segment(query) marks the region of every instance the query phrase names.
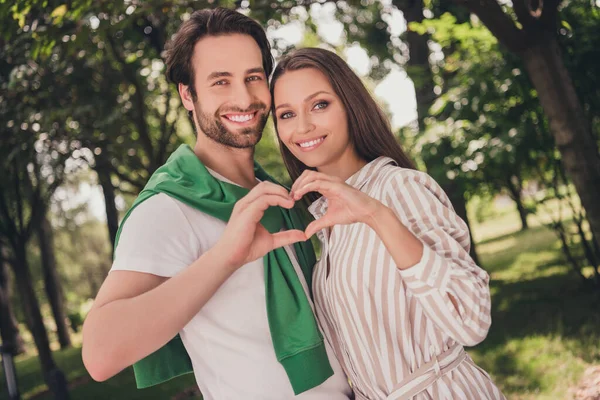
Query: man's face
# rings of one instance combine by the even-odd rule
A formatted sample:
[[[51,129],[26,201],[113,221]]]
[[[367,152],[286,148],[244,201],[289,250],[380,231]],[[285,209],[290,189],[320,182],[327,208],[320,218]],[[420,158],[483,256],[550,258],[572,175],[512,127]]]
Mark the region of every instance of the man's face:
[[[271,98],[262,62],[262,55],[259,47],[251,36],[239,34],[220,36],[207,36],[196,43],[191,65],[194,70],[194,85],[197,95],[196,100],[183,102],[187,109],[193,110],[196,123],[201,132],[213,140],[226,146],[237,148],[247,148],[255,146],[261,138],[271,104]]]

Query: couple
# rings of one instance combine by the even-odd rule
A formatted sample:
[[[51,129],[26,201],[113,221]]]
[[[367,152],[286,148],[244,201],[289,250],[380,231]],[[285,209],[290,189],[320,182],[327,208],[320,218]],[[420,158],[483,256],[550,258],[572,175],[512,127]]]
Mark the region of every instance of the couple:
[[[198,141],[193,149],[182,145],[153,175],[120,226],[112,271],[107,277],[84,324],[83,360],[95,380],[106,380],[133,363],[139,388],[149,386],[192,371],[205,399],[500,399],[504,398],[485,372],[475,365],[462,348],[484,340],[491,322],[488,275],[468,257],[469,235],[465,223],[458,218],[445,194],[429,175],[416,171],[395,140],[384,116],[359,79],[336,54],[320,49],[301,49],[283,58],[274,70],[269,89],[268,79],[273,67],[269,44],[261,25],[241,14],[222,8],[195,12],[179,29],[167,48],[167,71],[195,125]],[[271,110],[285,164],[294,182],[290,191],[274,182],[253,159],[253,152]],[[317,262],[309,237],[317,233],[323,249]],[[302,199],[313,201],[309,209],[315,219],[308,223]]]

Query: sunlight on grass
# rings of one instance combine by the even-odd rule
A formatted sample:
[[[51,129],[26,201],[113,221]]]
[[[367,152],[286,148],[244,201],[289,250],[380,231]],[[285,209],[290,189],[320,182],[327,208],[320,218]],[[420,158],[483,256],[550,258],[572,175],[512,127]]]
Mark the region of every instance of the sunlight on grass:
[[[516,213],[502,215],[497,219],[473,225],[473,235],[483,239],[477,247],[483,267],[491,274],[492,312],[493,324],[488,337],[482,344],[469,351],[473,358],[485,369],[489,371],[509,399],[527,400],[532,399],[549,400],[570,398],[569,389],[577,384],[587,366],[600,363],[600,314],[597,310],[598,295],[581,286],[581,281],[565,263],[556,234],[534,220],[529,230],[519,232],[520,222]],[[585,274],[592,274],[593,270],[588,267]]]
[[[550,335],[546,336],[534,335],[529,337],[516,339],[508,339],[504,345],[483,353],[476,350],[470,352],[475,361],[485,369],[493,371],[493,376],[509,399],[564,399],[572,382],[576,382],[584,371],[587,363],[573,354],[567,343],[574,340]]]

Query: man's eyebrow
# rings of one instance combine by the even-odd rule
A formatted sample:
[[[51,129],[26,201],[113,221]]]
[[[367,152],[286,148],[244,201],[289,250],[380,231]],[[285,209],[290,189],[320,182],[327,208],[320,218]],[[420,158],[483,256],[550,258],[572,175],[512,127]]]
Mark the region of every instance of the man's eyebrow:
[[[231,77],[233,76],[232,73],[224,71],[215,71],[208,75],[207,80],[211,80],[216,78],[225,77]]]
[[[226,77],[231,77],[234,75],[230,72],[226,71],[215,71],[208,75],[207,80],[212,80],[217,78]],[[256,67],[247,70],[246,73],[247,74],[257,73],[261,73],[266,75],[263,67]]]
[[[246,72],[246,74],[259,73],[265,74],[266,75],[265,71],[263,67],[256,67],[254,68],[248,69]]]

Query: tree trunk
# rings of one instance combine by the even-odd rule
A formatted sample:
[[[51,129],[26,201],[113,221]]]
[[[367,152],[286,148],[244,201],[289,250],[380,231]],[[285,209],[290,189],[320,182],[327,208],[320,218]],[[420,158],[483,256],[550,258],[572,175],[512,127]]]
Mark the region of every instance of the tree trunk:
[[[44,325],[39,303],[36,297],[26,256],[25,244],[20,243],[18,248],[15,249],[15,262],[13,266],[14,273],[21,298],[22,304],[28,325],[33,337],[37,350],[43,373],[44,379],[49,389],[54,395],[56,400],[65,400],[69,399],[67,383],[65,376],[55,363],[52,354],[46,329]]]
[[[414,85],[417,102],[417,109],[419,129],[424,131],[424,119],[428,115],[429,109],[435,100],[434,85],[433,76],[429,62],[430,50],[428,46],[429,34],[422,35],[409,29],[406,31],[406,39],[409,49],[409,57],[406,70]],[[420,23],[424,20],[423,11],[423,0],[394,0],[393,3],[403,14],[407,24],[414,22]]]
[[[56,324],[58,338],[62,350],[71,346],[71,339],[69,333],[65,311],[64,296],[57,270],[56,259],[54,251],[53,234],[51,224],[45,215],[41,220],[37,228],[38,239],[41,253],[42,268],[44,277],[45,289],[52,311]]]
[[[465,222],[468,228],[471,239],[471,245],[469,253],[472,258],[477,265],[481,266],[476,249],[476,245],[473,239],[472,232],[470,224],[467,213],[466,204],[466,200],[464,194],[457,189],[459,185],[453,184],[453,181],[450,181],[450,183],[446,183],[443,187],[451,202],[457,215]]]
[[[521,231],[528,230],[528,224],[527,220],[528,212],[523,203],[522,194],[522,183],[517,185],[512,181],[513,176],[506,178],[506,184],[508,189],[510,193],[510,196],[515,203],[518,211],[521,222]],[[516,179],[520,179],[517,176]]]
[[[97,161],[96,171],[98,175],[99,182],[102,188],[105,202],[108,230],[113,252],[118,229],[119,217],[115,201],[115,189],[111,181],[111,177],[109,169],[105,165],[106,161],[99,157],[98,156]]]
[[[558,236],[561,242],[561,247],[564,254],[569,264],[582,281],[585,286],[589,283],[586,277],[581,273],[581,267],[576,259],[572,253],[568,244],[567,235],[561,221],[560,225],[553,227]]]
[[[571,79],[564,65],[559,46],[554,35],[548,34],[540,38],[522,54],[529,75],[537,91],[540,102],[549,120],[550,128],[560,153],[565,170],[572,180],[586,212],[591,229],[596,239],[600,238],[600,170],[600,158],[597,144],[593,136],[587,119],[577,96]]]
[[[10,347],[13,351],[13,355],[24,353],[25,349],[24,345],[24,341],[19,333],[17,321],[14,314],[12,304],[10,298],[10,291],[6,264],[3,258],[2,250],[0,247],[0,335],[3,345]]]

